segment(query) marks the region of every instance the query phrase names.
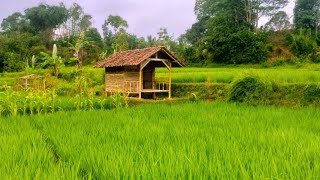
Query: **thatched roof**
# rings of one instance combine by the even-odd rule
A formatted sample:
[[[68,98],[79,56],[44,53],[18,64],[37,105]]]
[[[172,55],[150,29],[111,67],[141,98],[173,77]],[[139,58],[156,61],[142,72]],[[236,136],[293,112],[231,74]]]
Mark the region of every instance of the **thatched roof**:
[[[153,56],[157,53],[159,53],[159,56],[163,56],[160,58],[164,58],[167,59],[171,61],[173,66],[178,67],[186,66],[183,63],[177,59],[171,52],[164,47],[153,47],[151,48],[139,49],[126,51],[118,52],[110,56],[106,59],[98,62],[94,67],[96,68],[111,67],[112,67],[135,66],[140,64],[147,59]]]

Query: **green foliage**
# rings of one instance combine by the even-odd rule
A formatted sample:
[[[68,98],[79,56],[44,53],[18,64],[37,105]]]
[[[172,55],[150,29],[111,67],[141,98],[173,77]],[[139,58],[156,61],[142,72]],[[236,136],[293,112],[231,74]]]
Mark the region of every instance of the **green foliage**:
[[[64,32],[60,34],[63,38],[71,39],[74,37],[78,37],[81,33],[82,32],[90,31],[90,28],[92,24],[92,19],[91,15],[85,13],[83,9],[79,4],[75,3],[73,3],[71,7],[67,10],[68,12],[68,16],[66,22],[61,26],[60,27]]]
[[[213,35],[212,37],[209,35],[205,41],[208,46],[203,48],[203,55],[210,61],[218,63],[235,64],[257,63],[261,63],[266,61],[269,54],[268,47],[267,48],[266,38],[265,34],[261,33],[256,34],[252,32],[244,30],[245,31],[239,31],[235,33],[229,34],[219,35],[219,33]]]
[[[40,38],[29,33],[12,32],[4,34],[0,34],[0,65],[2,64],[0,70],[3,66],[3,70],[9,72],[15,72],[24,70],[25,68],[26,61],[31,58],[34,54],[38,54],[45,49],[44,48],[40,43]]]
[[[289,34],[287,38],[287,41],[289,46],[291,50],[297,57],[306,58],[306,57],[310,59],[315,57],[318,49],[317,43],[316,41],[311,34],[312,33],[308,30],[300,29],[300,30],[299,34]]]
[[[296,4],[295,2],[294,15],[294,25],[296,29],[296,30],[303,29],[309,29],[316,33],[317,29],[319,28],[320,18],[320,2],[317,0],[297,0]]]
[[[90,28],[89,30],[85,32],[85,34],[86,40],[90,43],[85,47],[85,51],[86,53],[84,54],[83,65],[85,65],[92,64],[104,58],[100,58],[101,51],[102,53],[104,49],[104,46],[102,38],[100,34],[96,28]]]
[[[73,60],[77,61],[77,65],[78,69],[81,69],[83,65],[83,55],[84,54],[80,53],[83,48],[89,44],[89,41],[86,40],[85,32],[81,32],[79,36],[75,42],[74,44],[69,43],[69,47],[74,53],[74,57],[70,59]]]
[[[278,12],[272,16],[268,23],[266,23],[264,27],[268,30],[271,31],[276,31],[274,32],[288,30],[292,27],[291,26],[290,19],[285,11],[280,11]]]
[[[267,45],[267,37],[265,33],[256,31],[254,30],[257,25],[257,19],[261,9],[257,11],[253,8],[259,8],[267,4],[255,4],[255,6],[250,6],[251,2],[245,3],[244,1],[226,0],[215,1],[209,0],[197,0],[197,7],[201,14],[207,14],[207,16],[200,16],[199,24],[195,24],[194,29],[186,34],[188,38],[192,40],[199,38],[202,39],[196,44],[193,45],[197,47],[197,52],[199,59],[204,59],[211,62],[231,64],[252,63],[261,63],[266,61],[269,53]],[[206,29],[205,31],[202,30],[203,24]],[[195,34],[197,38],[190,36]],[[268,5],[273,4],[268,1]],[[209,17],[211,17],[207,20],[204,20]],[[200,32],[206,32],[203,34]]]
[[[269,17],[275,14],[281,9],[287,5],[289,1],[287,0],[262,0],[258,1],[254,0],[196,0],[195,10],[196,16],[197,14],[198,20],[208,16],[213,18],[221,16],[223,13],[223,16],[229,16],[228,21],[231,21],[231,26],[234,22],[233,26],[237,26],[240,21],[240,24],[244,23],[248,24],[253,27],[254,27],[256,31],[259,27],[259,20],[262,16]]]
[[[43,56],[42,59],[43,61],[41,65],[42,67],[53,66],[54,70],[53,72],[54,76],[58,77],[59,71],[59,67],[64,65],[63,59],[62,58],[58,56],[57,47],[55,43],[53,46],[52,54],[51,56],[48,54],[44,52],[39,53]]]
[[[20,12],[16,12],[6,18],[4,18],[1,24],[1,27],[3,31],[8,32],[12,32],[16,31],[21,32],[26,32],[30,31],[30,29],[28,21],[24,15],[23,16]]]
[[[102,27],[106,45],[109,47],[108,49],[110,53],[109,54],[120,51],[124,50],[128,50],[129,46],[129,34],[125,30],[129,27],[127,21],[122,18],[123,17],[117,16],[109,15],[107,19],[104,23]]]
[[[97,109],[103,109],[101,110],[123,107],[121,106],[116,106],[115,102],[116,103],[123,102],[128,102],[123,100],[121,96],[116,102],[113,98],[96,97],[94,91],[91,92],[91,94],[78,93],[78,94],[71,97],[65,97],[57,96],[61,94],[61,90],[52,90],[41,92],[34,91],[18,92],[12,90],[12,89],[8,89],[4,92],[0,92],[0,116],[13,116],[15,117],[19,115],[33,115],[53,113],[60,111],[91,111]]]
[[[125,21],[122,17],[115,15],[116,16],[112,15],[109,15],[107,20],[106,20],[104,25],[102,26],[108,27],[113,29],[114,34],[117,34],[121,29],[125,29],[128,28],[128,24],[126,20]]]
[[[304,90],[304,99],[306,103],[307,104],[311,104],[311,103],[316,105],[320,105],[320,84],[311,84],[307,86],[306,86]]]
[[[228,101],[235,102],[247,103],[252,104],[258,104],[262,102],[266,102],[267,103],[269,99],[272,92],[272,87],[271,83],[256,76],[247,76],[243,78],[237,80],[232,83],[230,88],[229,93]]]
[[[25,17],[29,20],[30,24],[30,25],[35,32],[42,32],[46,30],[52,30],[60,25],[66,21],[68,16],[68,12],[63,3],[59,3],[61,4],[58,6],[53,6],[45,4],[40,4],[39,6],[26,9],[25,12]]]

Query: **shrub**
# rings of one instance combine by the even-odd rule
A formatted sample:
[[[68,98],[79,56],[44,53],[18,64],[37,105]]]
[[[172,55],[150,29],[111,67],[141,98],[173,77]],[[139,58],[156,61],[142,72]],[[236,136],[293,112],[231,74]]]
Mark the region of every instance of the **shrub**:
[[[317,43],[315,39],[312,36],[310,31],[301,29],[299,33],[300,34],[291,34],[287,36],[287,42],[289,46],[289,47],[294,54],[296,56],[300,58],[300,57],[304,57],[303,59],[305,59],[305,57],[312,58],[316,54],[317,50]]]
[[[276,67],[277,66],[281,66],[285,65],[287,61],[285,57],[280,56],[280,57],[275,58],[272,64],[272,65]]]
[[[266,104],[266,103],[269,99],[272,92],[272,85],[271,83],[256,76],[247,76],[245,77],[235,81],[231,84],[231,88],[229,90],[228,100],[232,102],[242,102],[252,104]]]
[[[320,104],[320,84],[310,84],[312,85],[308,85],[305,87],[303,95],[304,95],[304,99],[305,103],[310,104]]]

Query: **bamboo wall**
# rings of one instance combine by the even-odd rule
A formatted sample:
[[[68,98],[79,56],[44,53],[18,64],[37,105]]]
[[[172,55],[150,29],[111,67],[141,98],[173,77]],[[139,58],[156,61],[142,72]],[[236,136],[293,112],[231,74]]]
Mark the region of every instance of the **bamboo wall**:
[[[124,76],[124,74],[120,72],[109,72],[111,73],[106,73],[105,78],[105,88],[106,92],[122,92],[123,90]]]
[[[110,93],[117,92],[124,92],[128,91],[126,87],[125,88],[125,83],[126,81],[135,82],[139,82],[139,67],[135,67],[128,67],[116,69],[106,69],[105,82],[105,88],[106,92],[112,92]],[[136,88],[132,87],[132,89],[136,92],[138,91],[138,83],[131,83],[135,86],[137,86]]]
[[[106,69],[105,82],[105,88],[106,92],[114,93],[115,92],[127,92],[138,93],[139,91],[140,66],[133,66],[135,67],[130,67],[112,68]],[[143,83],[143,89],[154,89],[156,85],[155,82],[155,68],[161,66],[159,64],[154,62],[150,62],[143,70],[143,75],[142,79]]]

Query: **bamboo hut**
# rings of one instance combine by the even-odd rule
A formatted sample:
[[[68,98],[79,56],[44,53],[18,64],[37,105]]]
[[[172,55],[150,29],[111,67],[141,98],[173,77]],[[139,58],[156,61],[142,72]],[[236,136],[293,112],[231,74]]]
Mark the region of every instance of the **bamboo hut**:
[[[28,89],[40,90],[44,90],[45,88],[45,78],[42,76],[34,74],[29,75],[25,76],[24,76],[20,78],[20,82],[23,88]]]
[[[168,97],[171,98],[171,90],[172,68],[175,67],[182,67],[185,65],[175,57],[169,50],[164,47],[154,47],[150,48],[140,49],[135,50],[125,51],[119,52],[112,55],[106,59],[99,62],[93,67],[98,68],[105,68],[105,91],[108,93],[112,93],[117,92],[126,93],[129,95],[134,95],[140,98],[147,93],[152,93],[155,98],[155,93],[168,93]],[[155,80],[155,69],[160,67],[164,67],[168,69],[168,80],[160,82]]]

